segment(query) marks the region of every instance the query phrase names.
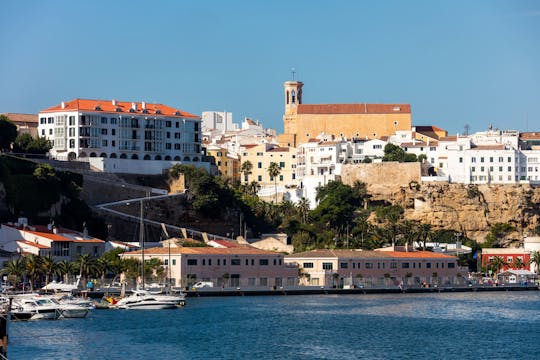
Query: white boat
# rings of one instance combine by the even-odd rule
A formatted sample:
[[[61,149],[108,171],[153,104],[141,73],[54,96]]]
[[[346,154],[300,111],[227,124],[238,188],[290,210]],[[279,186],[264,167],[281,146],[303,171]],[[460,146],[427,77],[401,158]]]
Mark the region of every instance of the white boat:
[[[115,305],[116,308],[125,309],[138,309],[149,310],[172,309],[184,304],[185,298],[183,295],[175,295],[153,294],[146,290],[133,290],[132,294],[118,301]]]
[[[57,305],[61,315],[64,318],[82,318],[86,317],[90,310],[94,308],[90,302],[80,301],[77,299],[70,299],[68,298],[63,300],[52,297],[46,298]]]
[[[126,309],[161,310],[159,309],[172,309],[185,304],[185,296],[181,293],[179,294],[169,295],[161,293],[162,290],[160,286],[159,292],[146,290],[144,266],[141,266],[142,289],[132,290],[132,294],[119,300],[114,306],[115,308]],[[139,240],[141,248],[142,262],[144,265],[144,230],[143,207],[143,202],[141,199],[140,204],[140,215],[139,236]]]
[[[40,320],[45,319],[49,320],[58,319],[61,315],[60,306],[48,298],[42,297],[33,294],[21,297],[14,299],[12,308],[14,309],[13,314],[31,314],[28,320]]]

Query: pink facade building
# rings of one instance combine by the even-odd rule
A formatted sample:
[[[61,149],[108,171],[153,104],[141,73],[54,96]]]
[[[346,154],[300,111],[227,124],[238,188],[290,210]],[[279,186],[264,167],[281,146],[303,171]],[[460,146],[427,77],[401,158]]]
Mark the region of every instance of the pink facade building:
[[[229,248],[197,247],[159,247],[146,249],[144,253],[145,261],[151,258],[157,258],[164,264],[165,276],[171,279],[171,283],[177,286],[191,286],[199,281],[212,282],[214,286],[223,287],[268,287],[295,286],[298,282],[298,266],[284,263],[284,254],[261,250],[248,246],[241,246]],[[141,260],[143,253],[139,250],[120,254],[124,258],[134,258]]]
[[[458,275],[457,257],[425,251],[374,251],[352,250],[314,250],[306,252],[289,255],[285,257],[285,262],[298,265],[302,274],[300,282],[306,285],[332,287],[394,285],[425,286],[464,283],[465,274]]]

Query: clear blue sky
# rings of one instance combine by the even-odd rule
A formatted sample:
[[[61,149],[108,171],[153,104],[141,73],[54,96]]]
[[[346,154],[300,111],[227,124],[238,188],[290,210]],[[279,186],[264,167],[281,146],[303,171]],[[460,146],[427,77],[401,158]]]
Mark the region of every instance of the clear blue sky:
[[[237,123],[247,115],[281,131],[283,108],[282,83],[291,78],[291,67],[296,69],[296,78],[304,82],[304,103],[411,103],[414,125],[433,124],[461,134],[466,123],[472,131],[485,130],[489,124],[505,129],[540,130],[540,1],[382,1],[133,1],[45,1],[1,0],[0,5],[0,112],[36,113],[40,110],[74,98],[133,100],[165,103],[199,115],[204,110],[231,110]]]

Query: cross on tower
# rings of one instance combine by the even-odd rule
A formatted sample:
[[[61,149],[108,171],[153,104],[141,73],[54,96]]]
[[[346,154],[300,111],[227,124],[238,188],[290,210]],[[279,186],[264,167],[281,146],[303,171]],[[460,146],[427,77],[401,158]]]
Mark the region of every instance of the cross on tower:
[[[292,76],[292,80],[296,79],[295,78],[295,72],[296,74],[295,68],[292,68],[291,70]]]

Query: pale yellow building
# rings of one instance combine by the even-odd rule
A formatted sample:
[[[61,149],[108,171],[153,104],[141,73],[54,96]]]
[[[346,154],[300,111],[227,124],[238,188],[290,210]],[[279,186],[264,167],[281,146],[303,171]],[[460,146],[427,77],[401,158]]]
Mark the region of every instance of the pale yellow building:
[[[284,146],[291,146],[295,147],[299,144],[308,142],[310,138],[314,138],[322,133],[350,139],[373,139],[393,135],[396,131],[411,130],[411,104],[368,104],[364,103],[348,104],[303,104],[302,93],[303,83],[298,81],[286,81],[284,85],[285,112],[283,116],[284,126],[284,134],[279,135],[279,145]]]
[[[278,186],[292,186],[297,184],[296,175],[296,163],[297,149],[289,147],[281,147],[275,144],[263,144],[247,148],[242,152],[241,163],[248,161],[252,164],[251,174],[246,177],[241,173],[242,183],[250,183],[255,180],[261,187],[274,186],[274,180],[268,173],[268,168],[273,161],[278,164],[281,170],[276,182]]]
[[[231,179],[234,181],[240,181],[240,159],[236,156],[231,155],[226,149],[218,147],[207,147],[207,155],[214,157],[216,166],[220,175],[222,175]]]

